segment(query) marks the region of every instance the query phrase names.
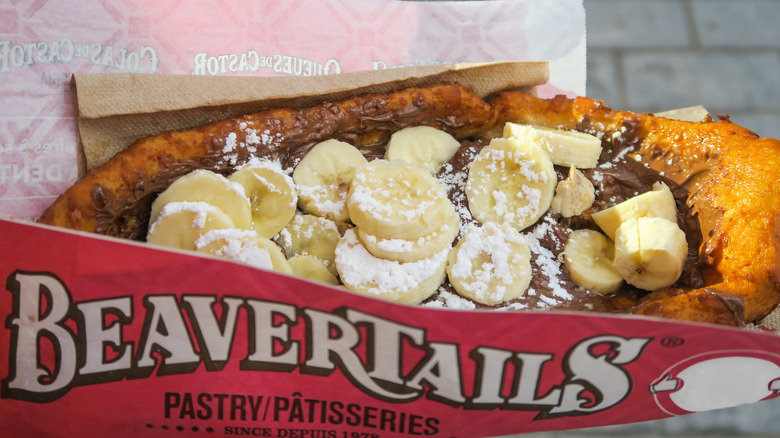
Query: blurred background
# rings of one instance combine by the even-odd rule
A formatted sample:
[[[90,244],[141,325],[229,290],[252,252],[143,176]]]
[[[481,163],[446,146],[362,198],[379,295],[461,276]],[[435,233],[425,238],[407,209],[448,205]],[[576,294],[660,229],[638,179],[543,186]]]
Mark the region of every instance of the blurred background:
[[[763,137],[780,138],[780,1],[774,0],[584,0],[587,20],[587,95],[604,100],[612,108],[648,112],[702,104],[714,115],[729,115],[735,122],[752,130]]]
[[[587,20],[587,94],[614,108],[642,112],[653,112],[702,104],[712,115],[729,115],[732,120],[764,137],[780,138],[780,0],[584,0]],[[753,404],[649,422],[574,431],[538,433],[522,436],[532,438],[582,438],[619,437],[646,438],[677,437],[681,438],[706,437],[710,438],[731,437],[767,438],[780,436],[780,398]]]

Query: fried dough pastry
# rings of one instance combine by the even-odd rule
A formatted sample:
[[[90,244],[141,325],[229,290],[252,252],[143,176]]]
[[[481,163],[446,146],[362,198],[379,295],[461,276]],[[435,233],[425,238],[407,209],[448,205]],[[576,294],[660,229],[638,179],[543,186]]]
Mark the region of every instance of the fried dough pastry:
[[[665,289],[648,294],[632,309],[632,313],[684,320],[720,323],[736,325],[733,315],[740,313],[735,307],[744,306],[744,319],[749,322],[758,320],[770,313],[780,301],[780,181],[777,174],[780,163],[780,141],[758,136],[726,119],[699,123],[672,120],[647,114],[614,111],[600,102],[586,97],[542,99],[519,92],[506,92],[497,96],[492,102],[498,114],[498,123],[509,121],[583,131],[605,138],[617,138],[632,147],[635,158],[687,189],[689,193],[687,202],[699,221],[702,234],[701,257],[706,257],[703,286],[689,290]]]
[[[592,99],[558,97],[545,100],[517,91],[500,93],[488,103],[463,86],[445,83],[429,87],[404,89],[391,94],[368,94],[306,108],[278,108],[239,118],[221,121],[187,131],[169,132],[141,139],[90,173],[62,194],[41,216],[40,223],[139,240],[146,234],[152,200],[177,178],[202,167],[226,174],[255,155],[288,161],[299,159],[316,143],[331,138],[347,141],[368,156],[377,156],[391,134],[407,126],[430,125],[453,134],[458,139],[488,138],[509,122],[579,130],[619,144],[646,165],[688,190],[687,204],[699,222],[702,235],[699,256],[705,266],[701,280],[688,289],[668,288],[640,296],[632,294],[619,295],[610,300],[615,311],[683,320],[735,325],[760,319],[780,304],[780,185],[774,173],[780,165],[780,141],[762,138],[726,120],[697,123],[676,121],[650,115],[615,111]]]
[[[492,124],[494,115],[489,105],[465,87],[453,84],[442,84],[424,88],[411,88],[388,94],[369,94],[302,109],[284,108],[270,110],[243,117],[215,122],[192,130],[164,133],[139,140],[102,165],[96,168],[61,195],[39,218],[40,223],[137,240],[145,237],[152,198],[179,177],[199,168],[208,168],[218,172],[226,172],[254,156],[278,158],[295,146],[304,152],[316,143],[329,138],[345,140],[364,150],[384,140],[393,132],[407,126],[428,125],[451,133],[457,137],[468,136]]]

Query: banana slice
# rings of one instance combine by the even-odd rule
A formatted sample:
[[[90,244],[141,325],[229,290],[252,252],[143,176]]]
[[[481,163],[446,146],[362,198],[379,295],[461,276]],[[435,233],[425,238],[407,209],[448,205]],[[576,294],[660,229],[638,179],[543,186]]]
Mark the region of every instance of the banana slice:
[[[267,160],[253,160],[249,164],[239,167],[227,180],[240,184],[243,188],[251,204],[252,220],[251,228],[261,237],[272,238],[288,224],[295,214],[297,206],[297,196],[292,179],[286,175],[278,163]]]
[[[426,259],[405,263],[377,258],[370,254],[360,242],[354,229],[349,229],[336,247],[336,263],[342,283],[351,291],[386,300],[409,304],[416,304],[431,296],[445,279],[447,262],[448,249],[443,250]]]
[[[347,143],[332,139],[317,144],[301,159],[293,173],[292,177],[298,190],[299,205],[304,212],[327,218],[336,221],[345,222],[350,219],[346,203],[347,192],[356,169],[368,162],[358,149]]]
[[[445,189],[434,176],[423,167],[402,161],[389,161],[378,159],[361,166],[355,173],[348,195],[347,204],[352,222],[365,233],[381,239],[401,239],[413,241],[441,230],[442,226],[450,221],[455,211],[454,207],[447,197]]]
[[[250,202],[241,186],[231,182],[222,175],[203,169],[199,169],[184,175],[175,181],[155,199],[152,205],[150,224],[156,221],[163,207],[167,204],[173,202],[205,202],[218,208],[228,215],[237,228],[248,229],[251,225],[252,216]]]
[[[597,167],[602,148],[601,139],[589,134],[573,131],[507,123],[504,128],[504,137],[523,139],[538,137],[554,164],[568,167],[587,168]]]
[[[292,269],[292,274],[299,277],[312,281],[322,283],[333,285],[340,285],[339,280],[330,271],[323,261],[313,256],[307,255],[300,255],[290,258],[288,261]]]
[[[522,296],[528,287],[531,279],[530,248],[524,236],[506,224],[497,224],[488,222],[481,227],[471,227],[450,253],[447,272],[450,283],[460,295],[486,305],[497,305]]]
[[[322,261],[333,275],[337,274],[335,263],[335,249],[342,235],[336,222],[328,219],[308,214],[296,214],[292,220],[279,234],[275,240],[281,245],[289,258],[301,255],[313,256]]]
[[[355,228],[361,242],[371,254],[379,258],[401,262],[411,262],[425,259],[442,250],[451,247],[453,241],[459,233],[459,218],[456,212],[447,223],[443,224],[441,228],[432,233],[413,240],[379,238],[373,235],[365,233],[359,226]]]
[[[429,170],[433,174],[437,173],[443,164],[452,158],[460,146],[460,142],[448,133],[432,127],[424,126],[417,126],[403,129],[392,134],[387,146],[385,156],[385,160],[400,160],[421,165]]]
[[[592,214],[592,217],[596,223],[611,239],[615,240],[615,230],[625,221],[642,217],[659,217],[676,223],[677,210],[674,198],[668,186],[660,182],[653,184],[652,190],[636,196],[609,208]]]
[[[600,232],[592,230],[584,229],[574,231],[568,236],[568,240],[563,253],[563,261],[573,281],[580,286],[604,294],[609,294],[618,290],[623,283],[624,279],[613,265],[615,251],[613,242]]]
[[[595,199],[595,190],[593,185],[582,172],[575,167],[570,167],[569,174],[567,178],[557,184],[555,195],[552,200],[551,205],[552,210],[567,218],[581,214],[586,210],[591,207]]]
[[[496,138],[491,141],[490,145],[482,149],[472,163],[468,174],[465,190],[470,211],[475,219],[483,224],[490,222],[510,224],[518,230],[522,230],[536,222],[549,209],[554,194],[557,178],[553,164],[538,143],[510,138]]]
[[[288,274],[293,272],[281,248],[272,241],[259,235],[252,230],[228,229],[215,229],[205,233],[195,242],[195,246],[199,252],[203,252],[260,268]]]
[[[639,288],[652,291],[670,286],[676,282],[682,272],[688,249],[685,234],[676,223],[659,217],[640,217],[624,221],[616,231],[614,266],[627,282]]]
[[[193,202],[182,201],[167,203],[160,211],[155,222],[148,228],[147,243],[189,250],[197,249],[195,242],[204,234],[212,230],[234,228],[235,226],[230,216],[217,207],[204,202]]]

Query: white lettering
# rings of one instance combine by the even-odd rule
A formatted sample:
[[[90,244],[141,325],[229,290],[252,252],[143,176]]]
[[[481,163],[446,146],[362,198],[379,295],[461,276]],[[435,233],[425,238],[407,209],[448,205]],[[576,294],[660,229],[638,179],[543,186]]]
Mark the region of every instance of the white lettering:
[[[145,59],[148,54],[149,60],[150,65],[147,73],[156,73],[158,67],[159,59],[155,49],[150,46],[141,46],[141,58]]]
[[[250,333],[253,339],[250,349],[250,353],[247,359],[242,365],[248,368],[264,368],[263,364],[270,369],[277,369],[272,365],[286,365],[290,368],[297,366],[299,358],[299,343],[290,340],[290,323],[296,323],[296,307],[291,305],[254,300],[248,300],[247,304],[252,313],[251,320],[255,328]],[[276,354],[274,347],[277,342],[283,346],[283,352]],[[287,320],[276,325],[274,320],[277,315]]]
[[[357,325],[364,324],[372,329],[374,334],[372,347],[369,351],[368,362],[373,369],[369,374],[370,377],[399,385],[403,384],[403,379],[401,367],[402,363],[402,339],[406,338],[415,345],[422,347],[425,340],[425,330],[407,326],[388,320],[353,310],[348,310],[346,316],[349,321]]]
[[[157,350],[162,356],[161,368],[173,365],[197,365],[199,358],[195,352],[185,323],[174,296],[149,296],[144,299],[148,312],[141,343],[142,350],[138,358],[137,366],[142,367],[154,367],[155,363],[152,352]]]
[[[64,283],[52,274],[15,271],[5,282],[13,297],[12,312],[8,319],[11,332],[8,373],[0,386],[0,397],[45,402],[60,398],[73,386],[149,376],[157,367],[157,375],[192,373],[202,362],[208,371],[221,371],[231,358],[237,332],[245,330],[247,356],[239,363],[239,371],[283,371],[326,376],[338,370],[358,389],[380,400],[396,402],[411,401],[424,396],[433,401],[471,409],[499,409],[538,410],[540,418],[599,412],[617,405],[631,393],[633,382],[623,366],[637,360],[652,338],[624,338],[608,334],[579,341],[557,361],[554,353],[513,351],[480,346],[462,355],[457,343],[432,342],[426,338],[426,330],[347,308],[324,311],[287,304],[239,297],[208,295],[147,295],[134,309],[132,296],[124,296],[74,303]],[[541,388],[550,367],[552,375],[564,373],[560,383]],[[472,360],[474,375],[464,375],[463,360]],[[125,339],[130,334],[135,335],[141,330],[137,341]],[[474,385],[472,394],[466,393],[465,384]]]
[[[7,385],[9,389],[35,393],[49,393],[64,389],[70,384],[76,373],[76,346],[73,333],[61,323],[68,317],[71,303],[70,296],[63,283],[55,277],[45,274],[15,272],[10,279],[12,293],[15,293],[16,316],[11,320],[11,324],[16,347],[11,356],[11,364],[12,368]],[[59,352],[55,357],[41,357],[41,342],[49,342],[54,351]],[[51,363],[54,359],[57,363],[55,367],[45,367],[43,363]]]
[[[553,390],[541,399],[537,397],[539,382],[541,376],[544,363],[552,359],[552,355],[546,354],[517,353],[516,357],[521,360],[518,366],[519,377],[516,380],[515,396],[508,402],[517,405],[548,406],[554,406],[559,402],[561,390],[557,389]]]
[[[574,412],[596,412],[614,406],[630,394],[632,385],[630,375],[617,365],[624,365],[637,359],[651,338],[639,338],[627,339],[615,336],[601,336],[586,340],[574,347],[567,358],[568,368],[572,371],[568,380],[573,383],[564,384],[562,399],[559,406],[555,407],[549,411],[551,415]],[[591,353],[598,344],[603,344],[610,349],[597,355]],[[595,399],[595,404],[591,398],[581,398],[585,391],[590,392]]]
[[[466,399],[463,393],[460,362],[458,352],[458,346],[454,344],[436,343],[431,343],[427,346],[430,350],[429,355],[406,384],[410,388],[422,391],[421,382],[426,381],[432,388],[427,395],[431,399],[462,404]]]
[[[505,398],[501,396],[502,385],[506,378],[506,365],[508,361],[512,356],[512,352],[504,350],[483,347],[479,347],[473,352],[478,364],[477,379],[475,383],[475,395],[472,402],[476,404],[487,405],[499,405],[503,403]]]
[[[89,374],[104,373],[119,370],[131,369],[132,343],[123,343],[121,335],[121,323],[127,323],[132,315],[132,300],[128,297],[80,303],[76,306],[83,316],[83,331],[90,334],[90,342],[85,344],[85,364],[79,369],[79,374]],[[105,350],[106,345],[118,353],[117,357],[109,361],[106,357]],[[106,325],[105,318],[107,314],[114,314],[120,318]]]
[[[194,69],[192,73],[194,75],[206,75],[206,63],[208,58],[208,54],[204,52],[196,54],[194,58]]]
[[[243,303],[242,299],[226,297],[221,302],[223,309],[223,315],[221,323],[215,314],[213,306],[216,302],[216,296],[198,296],[190,295],[182,298],[186,306],[194,332],[199,341],[201,353],[208,362],[224,362],[228,360],[236,327],[239,307]]]
[[[306,308],[305,313],[310,322],[310,337],[307,341],[308,349],[308,356],[305,365],[309,372],[326,373],[335,369],[336,363],[342,366],[346,374],[358,385],[377,397],[393,400],[401,400],[415,398],[417,393],[399,394],[386,390],[371,379],[354,349],[360,343],[360,335],[356,327],[339,316]]]

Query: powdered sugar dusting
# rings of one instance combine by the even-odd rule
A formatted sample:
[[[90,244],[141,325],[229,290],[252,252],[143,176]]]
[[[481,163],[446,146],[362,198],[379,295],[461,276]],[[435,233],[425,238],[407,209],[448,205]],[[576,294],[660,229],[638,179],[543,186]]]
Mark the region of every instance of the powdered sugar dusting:
[[[149,232],[150,234],[161,218],[187,211],[195,213],[192,225],[193,228],[204,228],[206,225],[209,213],[218,210],[218,208],[206,202],[201,202],[182,201],[178,202],[172,202],[165,204],[161,210],[157,220],[149,228]]]
[[[293,240],[291,232],[287,228],[283,228],[273,239],[285,249],[293,247]],[[295,254],[290,253],[286,251],[286,256],[289,258],[294,256]]]
[[[317,222],[323,229],[333,231],[338,233],[339,231],[338,227],[335,222],[326,218],[315,216],[308,216]],[[290,224],[296,232],[300,232],[307,223],[303,214],[296,214],[293,218]],[[306,231],[302,233],[304,237],[309,238],[313,236],[313,227],[305,227]]]
[[[446,261],[449,248],[440,251],[429,258],[418,261],[405,263],[382,259],[373,256],[361,245],[354,229],[350,229],[345,232],[343,239],[336,248],[336,262],[339,273],[344,283],[353,285],[379,296],[387,294],[414,290],[421,283],[431,278],[435,273]]]
[[[632,150],[629,148],[625,148],[618,154],[613,158],[612,162],[615,163],[622,161],[623,161],[624,157]]]
[[[250,121],[246,120],[238,123],[236,131],[228,133],[224,139],[224,145],[222,151],[222,162],[234,166],[239,164],[240,151],[244,149],[249,157],[255,157],[258,153],[259,147],[272,148],[278,147],[281,143],[282,139],[282,134],[278,132],[273,132],[268,129],[260,130],[253,127],[254,123]]]
[[[380,239],[373,235],[366,234],[362,237],[367,241],[373,244],[378,248],[384,251],[400,253],[412,251],[415,247],[415,241],[411,241],[402,239]]]
[[[237,229],[226,229],[210,230],[196,240],[195,245],[198,249],[217,243],[222,243],[219,247],[212,252],[213,254],[256,267],[264,269],[272,270],[273,267],[270,255],[267,249],[259,246],[255,241],[257,235],[254,231]]]
[[[551,216],[547,216],[530,232],[525,234],[533,257],[543,277],[547,279],[548,284],[553,292],[554,296],[564,300],[570,300],[574,297],[567,291],[561,278],[562,272],[562,268],[561,263],[551,250],[543,246],[541,242],[545,237],[555,239],[554,229],[553,231],[554,221]]]
[[[526,239],[520,234],[510,228],[502,229],[492,223],[487,223],[482,227],[472,227],[465,235],[456,249],[454,262],[450,266],[450,278],[458,281],[459,287],[482,302],[486,300],[498,302],[504,301],[506,290],[506,285],[513,283],[514,279],[512,274],[515,266],[522,262],[522,257],[512,249],[513,245],[526,245]],[[489,260],[476,267],[473,262],[485,254]]]
[[[423,304],[424,307],[435,308],[442,308],[462,310],[476,310],[476,305],[473,301],[466,299],[443,288],[440,288],[437,292],[436,298]]]
[[[344,211],[346,207],[347,192],[339,189],[338,185],[306,185],[298,184],[296,187],[298,193],[302,198],[307,199],[313,209],[323,214],[331,213],[329,214],[337,215]],[[335,201],[332,197],[332,194],[336,194],[337,198]]]
[[[417,179],[388,178],[385,185],[375,185],[372,180],[367,187],[356,187],[349,202],[381,220],[392,214],[392,221],[416,221],[437,206],[440,199],[448,195],[460,219],[460,232],[464,237],[474,229],[484,233],[464,254],[464,258],[475,257],[479,251],[491,251],[493,257],[476,272],[457,257],[453,262],[451,276],[468,276],[469,286],[475,295],[500,298],[507,289],[491,280],[511,281],[513,261],[506,246],[508,242],[498,240],[484,231],[495,225],[489,222],[480,228],[472,228],[474,221],[465,193],[468,180],[469,166],[453,172],[453,164],[445,163],[439,172],[437,190],[417,183]],[[362,226],[359,240],[355,230],[348,230],[335,251],[340,273],[349,283],[361,285],[377,295],[415,289],[445,263],[448,251],[443,250],[424,260],[406,263],[376,258],[360,242],[370,240],[373,246],[387,252],[408,252],[429,242],[437,233],[433,233],[411,240],[364,234]],[[547,181],[549,175],[536,165],[532,157],[535,152],[510,149],[493,149],[487,155],[490,162],[484,167],[498,174],[504,173],[502,183],[515,185],[511,191],[489,183],[479,188],[479,192],[492,201],[491,207],[500,219],[489,219],[506,223],[536,216],[543,198],[542,190],[532,187],[535,182]],[[550,307],[575,298],[567,289],[571,280],[565,274],[564,267],[554,254],[561,242],[545,247],[561,231],[553,216],[547,215],[526,233],[514,232],[511,239],[520,239],[528,245],[533,263],[533,275],[545,281],[537,290],[529,288],[526,293],[532,300],[511,301],[493,308],[497,310],[519,310],[531,307]],[[271,169],[285,176],[293,194],[322,199],[317,205],[318,214],[329,213],[337,214],[347,207],[347,191],[339,191],[339,200],[326,194],[334,190],[334,186],[296,186],[290,177],[295,167],[282,168],[280,162],[257,158],[255,153],[263,147],[281,144],[281,135],[256,126],[246,119],[224,137],[223,160],[235,168],[254,166]],[[271,253],[255,244],[246,244],[248,236],[233,228],[206,233],[212,241],[224,239],[223,256],[262,268],[271,269]],[[478,306],[473,300],[456,295],[448,285],[439,288],[435,298],[425,306],[473,310]],[[198,228],[207,226],[208,204],[194,203],[173,203],[161,212],[161,216],[177,210],[187,210],[196,212],[192,226]],[[612,156],[593,171],[591,180],[601,183],[609,177],[608,169],[626,158],[632,148],[621,148],[616,156]],[[605,141],[621,143],[626,139],[625,128],[616,132],[606,132],[594,123],[589,130]],[[294,236],[284,228],[275,239],[280,242],[291,243]],[[419,198],[398,196],[398,187],[415,191]],[[482,158],[475,148],[471,154],[463,154],[469,163]],[[373,180],[377,175],[358,173],[354,179]],[[257,178],[272,191],[279,191],[268,179]],[[210,244],[204,235],[197,243],[200,247]],[[241,184],[233,183],[235,191],[245,192]]]
[[[532,152],[515,149],[523,146],[518,144],[519,140],[493,139],[488,147],[482,150],[473,162],[466,184],[465,189],[473,206],[480,206],[477,215],[480,221],[491,220],[511,224],[525,224],[538,218],[549,205],[543,205],[544,194],[541,189],[533,186],[537,183],[545,184],[550,177],[537,161]],[[545,154],[540,149],[539,154]]]
[[[232,132],[228,134],[225,140],[225,145],[223,149],[223,154],[227,154],[231,153],[235,151],[237,147],[237,137],[236,133]]]
[[[366,233],[361,234],[361,238],[367,241],[383,251],[397,253],[404,253],[413,251],[428,244],[438,238],[447,234],[450,229],[450,225],[444,224],[440,229],[430,234],[418,237],[417,239],[411,240],[393,238],[387,239],[382,238]]]
[[[404,168],[392,169],[395,174],[387,175],[386,171],[379,174],[375,173],[373,168],[357,172],[353,178],[349,198],[350,208],[356,208],[365,214],[381,221],[390,221],[396,218],[410,222],[425,216],[443,202],[448,202],[445,191],[436,179],[430,179],[430,174],[422,167],[404,165]],[[387,162],[388,166],[393,165],[399,162]]]
[[[252,177],[258,181],[269,193],[273,193],[281,195],[291,194],[289,205],[293,207],[297,205],[298,197],[295,184],[290,176],[283,170],[281,165],[278,161],[251,157],[245,164],[238,167],[235,171],[244,170],[252,171]],[[260,171],[266,171],[271,174],[265,174]],[[285,187],[279,187],[280,183]]]

